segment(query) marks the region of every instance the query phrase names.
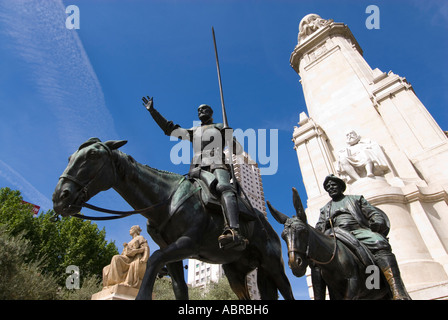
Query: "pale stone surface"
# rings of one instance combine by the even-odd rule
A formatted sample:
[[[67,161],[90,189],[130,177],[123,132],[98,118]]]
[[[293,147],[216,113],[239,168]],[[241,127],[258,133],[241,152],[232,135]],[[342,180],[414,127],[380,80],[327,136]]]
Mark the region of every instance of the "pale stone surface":
[[[124,248],[122,253],[113,257],[110,264],[103,268],[103,290],[91,296],[93,300],[99,300],[134,299],[138,292],[146,269],[146,263],[149,257],[150,251],[146,239],[140,235],[142,229],[137,225],[131,227],[129,232],[132,238],[131,242],[122,244]]]
[[[357,134],[355,130],[349,130],[346,134],[346,148],[339,150],[338,155],[337,170],[338,174],[346,180],[346,182],[350,182],[358,180],[362,177],[367,177],[371,178],[375,176],[381,176],[390,171],[390,169],[386,157],[378,144],[368,139],[361,139],[361,136]]]
[[[298,126],[294,128],[293,139],[307,195],[307,212],[310,224],[316,224],[320,208],[330,199],[321,185],[328,174],[348,173],[341,166],[340,150],[348,151],[344,133],[353,130],[364,138],[371,139],[382,151],[383,172],[373,171],[369,178],[366,170],[353,179],[347,179],[347,194],[362,194],[371,203],[387,213],[391,222],[390,242],[399,263],[405,285],[414,299],[445,299],[448,295],[448,173],[445,166],[448,161],[448,139],[416,95],[406,79],[391,72],[386,73],[370,67],[362,56],[362,49],[347,26],[312,14],[305,17],[300,23],[298,43],[291,55],[290,62],[294,70],[299,74],[307,106],[307,113],[301,112]]]
[[[315,14],[309,14],[303,18],[299,25],[299,29],[298,42],[299,43],[305,39],[320,28],[325,26],[334,21],[332,19],[328,20],[322,19],[319,15]]]
[[[121,284],[115,284],[117,285],[110,286],[106,288],[103,288],[103,290],[93,295],[92,296],[92,300],[135,300],[139,290],[136,288],[125,286]]]

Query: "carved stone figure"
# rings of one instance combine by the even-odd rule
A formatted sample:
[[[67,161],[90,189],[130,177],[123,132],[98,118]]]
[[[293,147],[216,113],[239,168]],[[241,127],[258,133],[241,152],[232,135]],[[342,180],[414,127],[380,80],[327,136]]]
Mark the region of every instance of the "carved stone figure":
[[[299,30],[298,41],[299,43],[304,39],[316,31],[320,28],[325,26],[333,22],[333,19],[326,20],[321,18],[319,15],[315,14],[307,14],[301,21],[299,25]]]
[[[345,178],[347,182],[353,182],[360,179],[362,177],[372,177],[382,175],[390,171],[386,157],[381,148],[378,144],[368,139],[361,139],[361,137],[355,130],[351,130],[346,133],[346,139],[347,147],[339,151],[338,164],[337,170],[339,175]]]
[[[137,225],[131,227],[129,234],[132,236],[132,240],[128,243],[123,244],[124,248],[122,253],[113,257],[110,265],[103,268],[103,287],[106,287],[119,284],[135,288],[139,288],[146,269],[146,263],[149,257],[149,248],[146,239],[140,235],[142,229]]]

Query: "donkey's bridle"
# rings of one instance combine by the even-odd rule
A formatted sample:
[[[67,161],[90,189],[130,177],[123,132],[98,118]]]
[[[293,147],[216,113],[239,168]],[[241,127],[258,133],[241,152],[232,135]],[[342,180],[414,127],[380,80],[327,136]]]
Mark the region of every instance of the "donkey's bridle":
[[[306,252],[300,252],[300,251],[296,249],[291,249],[293,250],[288,249],[288,257],[290,253],[297,253],[303,255],[304,255],[309,259],[315,263],[322,265],[325,265],[331,263],[334,259],[336,255],[337,249],[337,241],[336,236],[333,225],[331,218],[330,220],[329,218],[332,231],[333,232],[334,246],[333,250],[332,255],[328,261],[324,262],[319,261],[310,257],[309,253],[310,249],[309,240],[306,248]],[[308,225],[307,228],[309,227]]]

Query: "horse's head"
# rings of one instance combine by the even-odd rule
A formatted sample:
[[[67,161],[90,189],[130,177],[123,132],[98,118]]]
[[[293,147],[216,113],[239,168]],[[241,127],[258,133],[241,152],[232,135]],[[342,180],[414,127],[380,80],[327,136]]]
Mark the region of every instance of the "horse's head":
[[[128,141],[107,141],[103,143],[97,138],[91,138],[81,145],[69,158],[69,163],[61,176],[53,194],[53,206],[57,215],[68,216],[78,213],[82,204],[101,191],[111,188],[115,182],[116,178],[115,166],[112,157],[113,150],[117,149]]]
[[[297,191],[294,187],[293,189],[293,201],[297,214],[297,215],[290,218],[286,215],[273,208],[269,201],[267,203],[270,211],[274,218],[280,223],[284,225],[284,229],[281,235],[288,247],[288,264],[295,276],[302,277],[305,273],[308,265],[307,252],[309,229],[306,216]]]

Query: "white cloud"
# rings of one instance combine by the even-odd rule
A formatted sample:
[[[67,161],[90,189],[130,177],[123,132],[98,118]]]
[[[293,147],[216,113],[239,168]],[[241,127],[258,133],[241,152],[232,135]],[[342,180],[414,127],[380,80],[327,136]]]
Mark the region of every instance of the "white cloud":
[[[26,75],[27,79],[32,81],[42,98],[42,103],[37,107],[46,109],[56,118],[56,123],[45,125],[52,125],[66,151],[70,152],[89,137],[96,136],[105,139],[112,139],[117,138],[112,117],[106,106],[101,86],[84,48],[76,31],[67,29],[65,23],[67,16],[64,5],[61,0],[47,1],[5,1],[0,3],[0,31],[13,41],[8,41],[9,49],[14,50],[24,61],[30,73]]]
[[[412,3],[418,8],[424,12],[429,13],[430,17],[430,23],[435,26],[447,27],[448,23],[448,2],[445,0],[428,0],[424,1],[418,0],[413,0]]]
[[[0,161],[0,177],[4,178],[9,183],[22,193],[23,199],[28,202],[35,204],[41,207],[41,210],[48,211],[46,210],[52,209],[52,202],[45,196],[41,193],[32,185],[21,175],[10,166],[1,160]]]

